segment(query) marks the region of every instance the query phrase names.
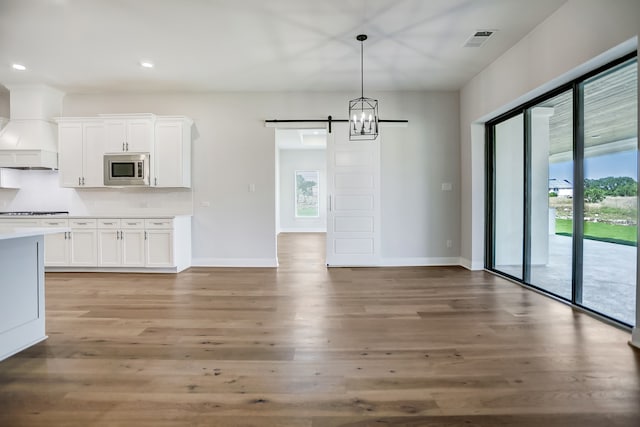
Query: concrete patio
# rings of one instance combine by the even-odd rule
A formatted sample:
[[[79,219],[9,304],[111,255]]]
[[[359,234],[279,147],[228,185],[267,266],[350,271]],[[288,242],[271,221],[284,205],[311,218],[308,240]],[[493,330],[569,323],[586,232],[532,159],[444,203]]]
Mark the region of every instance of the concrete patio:
[[[584,239],[583,300],[582,305],[631,325],[635,325],[636,289],[636,247]],[[532,266],[531,277],[531,283],[554,294],[571,299],[572,241],[571,237],[557,235],[549,235],[549,259],[546,265]],[[517,276],[521,275],[520,270],[514,270],[512,266],[496,266],[497,270]]]

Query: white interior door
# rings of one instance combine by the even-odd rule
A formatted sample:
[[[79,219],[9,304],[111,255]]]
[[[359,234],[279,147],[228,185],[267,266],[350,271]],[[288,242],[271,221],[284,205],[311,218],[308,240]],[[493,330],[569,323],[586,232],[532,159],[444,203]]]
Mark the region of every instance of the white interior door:
[[[333,128],[327,139],[327,162],[328,208],[326,249],[326,262],[328,266],[375,266],[380,264],[380,136],[374,141],[348,141],[348,123],[332,123]]]

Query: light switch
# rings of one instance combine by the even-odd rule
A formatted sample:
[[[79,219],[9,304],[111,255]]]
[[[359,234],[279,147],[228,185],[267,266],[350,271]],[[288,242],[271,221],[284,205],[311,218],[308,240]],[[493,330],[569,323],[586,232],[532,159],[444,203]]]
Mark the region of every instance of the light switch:
[[[210,202],[208,201],[201,201],[200,204],[201,207],[210,207]]]
[[[252,183],[248,185],[248,191],[251,192],[255,192],[255,185],[256,184]]]
[[[452,191],[452,183],[442,183],[441,187],[442,191]]]

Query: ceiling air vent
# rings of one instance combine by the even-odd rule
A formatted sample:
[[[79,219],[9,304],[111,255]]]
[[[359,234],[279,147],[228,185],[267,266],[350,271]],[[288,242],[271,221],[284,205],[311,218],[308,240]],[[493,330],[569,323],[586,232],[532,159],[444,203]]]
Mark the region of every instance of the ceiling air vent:
[[[468,38],[463,47],[480,47],[485,44],[486,41],[494,34],[495,30],[478,30],[472,35]]]

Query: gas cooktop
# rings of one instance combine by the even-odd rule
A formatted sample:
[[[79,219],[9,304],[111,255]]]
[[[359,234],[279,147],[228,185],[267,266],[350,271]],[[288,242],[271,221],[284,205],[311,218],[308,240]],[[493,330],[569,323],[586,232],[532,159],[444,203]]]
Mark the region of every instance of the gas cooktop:
[[[16,211],[14,212],[0,212],[0,216],[32,216],[53,215],[68,215],[69,211]]]

